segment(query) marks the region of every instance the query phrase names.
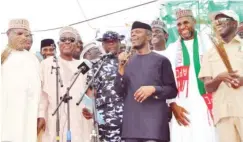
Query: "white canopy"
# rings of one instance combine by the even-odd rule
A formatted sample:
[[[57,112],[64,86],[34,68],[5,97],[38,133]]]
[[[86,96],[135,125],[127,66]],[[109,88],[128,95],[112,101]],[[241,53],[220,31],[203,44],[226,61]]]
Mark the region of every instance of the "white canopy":
[[[151,1],[152,0],[9,0],[5,1],[0,1],[0,13],[1,17],[0,28],[0,32],[6,32],[9,20],[15,18],[24,18],[29,20],[32,31],[42,30],[66,26],[71,24],[89,19],[124,9],[130,7]],[[122,12],[118,13],[112,15],[86,22],[73,26],[78,29],[84,42],[90,41],[94,39],[97,32],[99,37],[107,30],[113,30],[125,35],[129,36],[130,25],[136,20],[140,20],[149,23],[154,19],[159,16],[159,4],[156,2]],[[53,38],[57,43],[59,29],[42,32],[33,32],[34,36],[33,35],[34,41],[31,51],[34,52],[39,51],[40,47],[40,41],[45,38]],[[0,49],[2,50],[7,43],[7,38],[6,34],[1,34],[0,43]]]

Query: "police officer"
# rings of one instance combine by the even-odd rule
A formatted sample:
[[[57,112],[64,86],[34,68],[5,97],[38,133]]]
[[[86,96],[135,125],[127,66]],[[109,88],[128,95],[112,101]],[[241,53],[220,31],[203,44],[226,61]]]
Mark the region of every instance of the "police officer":
[[[104,117],[105,124],[100,124],[99,127],[100,141],[105,142],[121,142],[121,130],[123,114],[123,107],[124,105],[123,98],[118,95],[114,89],[114,82],[118,68],[118,55],[119,49],[121,42],[125,37],[115,32],[109,31],[104,34],[102,38],[98,39],[98,41],[102,42],[102,45],[106,53],[112,52],[113,56],[109,57],[104,63],[99,73],[94,81],[93,87],[96,93],[96,103],[97,111]],[[101,64],[101,60],[94,64],[92,70],[89,72],[87,82],[89,82],[92,76],[97,70]],[[93,117],[85,107],[83,110],[83,114],[86,119],[90,119]]]

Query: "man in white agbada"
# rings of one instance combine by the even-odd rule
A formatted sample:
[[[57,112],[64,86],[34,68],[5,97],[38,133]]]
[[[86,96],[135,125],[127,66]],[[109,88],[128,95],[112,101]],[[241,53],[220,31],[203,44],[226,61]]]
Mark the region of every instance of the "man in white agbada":
[[[207,94],[202,83],[198,78],[202,56],[208,49],[210,47],[212,47],[212,43],[208,35],[202,33],[198,33],[195,29],[196,20],[194,19],[193,14],[191,10],[180,10],[176,11],[177,25],[178,32],[180,36],[178,40],[174,43],[170,44],[167,49],[167,52],[175,54],[169,54],[169,58],[171,62],[175,72],[178,89],[179,92],[177,97],[174,101],[172,109],[174,116],[172,119],[171,132],[171,142],[215,142],[215,129],[213,124],[212,115],[212,104],[211,100],[212,98],[211,94]]]
[[[40,75],[39,62],[35,55],[25,50],[26,46],[28,46],[28,42],[31,35],[28,21],[24,19],[15,19],[10,21],[9,26],[7,33],[8,37],[8,44],[6,48],[1,55],[1,74],[2,88],[0,96],[0,113],[0,142],[36,142],[37,138],[36,131],[37,124],[38,104],[41,92],[41,84]]]
[[[56,71],[54,68],[52,71],[52,66],[56,67],[56,63],[53,61],[53,57],[51,57],[41,62],[41,74],[43,93],[41,97],[41,102],[39,107],[38,130],[39,133],[44,128],[44,132],[42,136],[42,142],[56,142],[56,115],[52,117],[52,114],[57,107],[56,103],[57,99],[61,99],[56,97]],[[81,64],[82,61],[74,59],[72,55],[74,49],[77,43],[77,36],[75,30],[71,27],[64,27],[60,32],[60,36],[58,44],[60,51],[60,57],[57,57],[61,79],[63,80],[63,87],[60,87],[59,83],[59,97],[63,96],[66,92],[67,87],[69,87],[70,83],[73,79],[74,73],[78,71],[77,67]],[[70,105],[70,120],[71,138],[72,142],[89,142],[92,129],[92,121],[85,119],[82,114],[83,105],[77,106],[76,104],[81,96],[81,92],[84,91],[86,83],[86,75],[80,74],[70,91],[70,95],[73,98],[69,101]],[[59,109],[60,123],[60,142],[64,142],[68,139],[66,138],[67,132],[67,117],[68,119],[67,110],[67,103],[63,103]]]

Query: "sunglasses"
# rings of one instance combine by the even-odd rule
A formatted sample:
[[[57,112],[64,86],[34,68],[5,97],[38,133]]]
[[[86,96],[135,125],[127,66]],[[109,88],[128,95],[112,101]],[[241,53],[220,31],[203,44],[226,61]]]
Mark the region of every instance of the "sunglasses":
[[[233,20],[232,18],[228,18],[224,17],[226,18],[221,18],[214,21],[215,24],[223,24],[230,21],[234,21]]]
[[[65,42],[68,41],[72,43],[73,43],[77,40],[75,38],[71,37],[61,37],[60,40],[61,42]]]

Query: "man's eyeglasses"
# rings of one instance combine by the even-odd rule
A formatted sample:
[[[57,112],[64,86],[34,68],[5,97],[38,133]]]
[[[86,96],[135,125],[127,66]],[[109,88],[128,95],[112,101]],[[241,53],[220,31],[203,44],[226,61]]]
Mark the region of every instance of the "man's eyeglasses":
[[[74,43],[76,41],[75,38],[71,37],[61,37],[60,40],[61,42],[65,42],[68,41],[72,43]]]

